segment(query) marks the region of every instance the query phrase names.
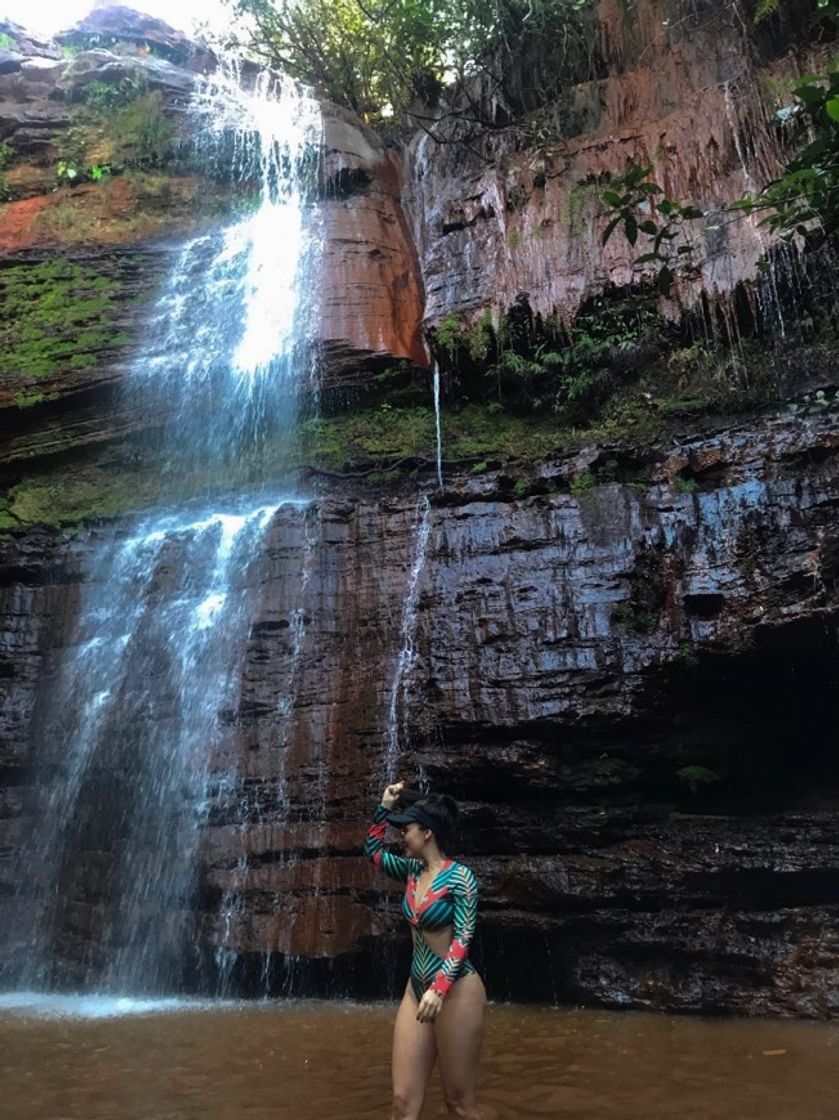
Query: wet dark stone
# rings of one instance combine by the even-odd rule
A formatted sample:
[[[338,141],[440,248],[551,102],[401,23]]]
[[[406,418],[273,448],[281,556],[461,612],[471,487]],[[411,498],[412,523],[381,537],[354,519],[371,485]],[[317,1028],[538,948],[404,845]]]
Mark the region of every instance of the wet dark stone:
[[[839,761],[831,746],[839,713],[839,617],[833,542],[839,535],[839,460],[804,451],[833,446],[836,418],[822,411],[810,419],[771,414],[651,451],[654,475],[646,494],[614,482],[580,497],[555,492],[516,499],[491,474],[452,480],[443,501],[433,507],[414,632],[416,657],[400,719],[403,768],[409,778],[421,764],[433,784],[461,799],[463,820],[457,856],[474,868],[481,886],[481,921],[474,956],[495,998],[552,999],[679,1011],[831,1017],[839,969]],[[348,491],[318,499],[306,603],[296,601],[304,543],[299,517],[278,516],[259,566],[263,607],[251,633],[237,708],[224,715],[231,737],[213,772],[240,774],[236,788],[220,780],[211,788],[194,921],[204,965],[183,980],[196,989],[334,994],[386,994],[405,959],[396,890],[385,912],[376,901],[386,887],[358,853],[380,778],[394,663],[399,652],[407,578],[415,557],[418,510],[414,494],[383,499]],[[0,912],[10,905],[10,860],[32,825],[35,801],[62,772],[37,738],[39,716],[73,629],[89,557],[104,528],[73,536],[36,529],[0,542],[3,688],[1,768],[7,798],[0,809]],[[108,905],[107,836],[88,814],[73,860],[77,899],[57,967],[67,984],[75,980]],[[288,619],[302,604],[306,627],[286,742],[280,738],[276,712],[291,654]],[[718,485],[701,496],[671,494],[667,484],[690,456],[715,458]],[[215,962],[225,890],[242,900],[231,922],[235,964],[222,976]],[[122,798],[118,775],[99,770],[80,806],[85,814]],[[635,628],[615,612],[634,598],[653,620]],[[168,700],[152,716],[165,734]],[[550,464],[552,472],[574,471],[572,460]],[[280,807],[278,780],[284,772],[286,808]],[[792,474],[776,469],[796,453]],[[743,555],[730,542],[749,541]]]

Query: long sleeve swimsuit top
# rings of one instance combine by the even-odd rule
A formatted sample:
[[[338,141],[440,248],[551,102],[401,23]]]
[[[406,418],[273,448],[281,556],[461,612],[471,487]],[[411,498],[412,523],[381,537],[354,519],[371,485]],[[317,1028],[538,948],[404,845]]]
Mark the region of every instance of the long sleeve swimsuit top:
[[[476,923],[478,892],[475,876],[469,868],[454,860],[447,859],[435,876],[424,898],[417,904],[417,880],[424,869],[423,861],[396,855],[385,848],[384,839],[388,809],[383,805],[377,805],[364,845],[364,852],[374,865],[390,877],[406,885],[402,903],[403,915],[416,932],[410,975],[412,989],[418,1001],[429,988],[444,998],[455,981],[462,976],[475,971],[468,954]],[[420,931],[440,929],[452,924],[452,937],[446,956],[441,958],[433,952]]]

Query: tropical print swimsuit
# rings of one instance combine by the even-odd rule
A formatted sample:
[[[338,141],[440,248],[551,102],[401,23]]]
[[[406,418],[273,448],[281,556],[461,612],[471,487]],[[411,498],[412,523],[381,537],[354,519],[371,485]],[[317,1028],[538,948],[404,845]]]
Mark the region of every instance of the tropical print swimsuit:
[[[364,845],[364,852],[374,865],[394,880],[407,884],[402,903],[402,913],[415,931],[414,948],[410,973],[411,986],[418,1002],[426,990],[433,990],[444,998],[454,982],[462,976],[476,971],[467,955],[476,925],[478,894],[477,882],[471,870],[457,861],[447,859],[435,876],[422,902],[417,905],[417,881],[424,869],[423,861],[396,855],[385,849],[384,842],[387,815],[391,810],[380,804],[376,808]],[[422,935],[422,929],[437,930],[451,924],[453,928],[452,937],[446,956],[442,958],[434,953]]]

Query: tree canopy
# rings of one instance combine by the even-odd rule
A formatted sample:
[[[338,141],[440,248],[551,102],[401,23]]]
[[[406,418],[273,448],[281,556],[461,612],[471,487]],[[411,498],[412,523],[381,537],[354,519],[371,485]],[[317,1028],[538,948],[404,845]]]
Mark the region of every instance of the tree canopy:
[[[348,106],[368,119],[403,110],[417,96],[428,102],[445,81],[459,79],[487,67],[502,69],[498,54],[526,54],[529,44],[539,43],[547,62],[543,73],[531,71],[532,82],[557,81],[558,51],[564,60],[574,48],[586,54],[585,20],[594,12],[594,0],[228,0],[247,31],[239,42],[255,55],[304,82],[322,88],[331,99]]]

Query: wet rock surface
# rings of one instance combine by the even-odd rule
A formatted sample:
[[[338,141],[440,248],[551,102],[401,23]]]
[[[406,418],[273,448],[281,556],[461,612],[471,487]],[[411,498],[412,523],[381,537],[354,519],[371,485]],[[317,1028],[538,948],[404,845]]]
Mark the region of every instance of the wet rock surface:
[[[659,0],[634,6],[630,18],[621,0],[601,0],[600,15],[602,73],[573,87],[556,119],[545,125],[546,139],[529,143],[527,129],[490,127],[468,144],[453,143],[446,118],[417,133],[409,150],[410,193],[405,202],[412,216],[427,298],[424,321],[433,327],[450,317],[474,322],[487,308],[498,318],[524,293],[535,313],[570,320],[581,305],[608,286],[631,285],[656,274],[631,262],[648,248],[641,238],[635,250],[620,233],[600,244],[609,217],[601,198],[603,173],[621,176],[630,164],[652,167],[668,198],[690,202],[708,212],[707,231],[690,238],[690,268],[682,269],[669,310],[696,306],[702,295],[723,307],[738,285],[759,288],[757,264],[773,239],[753,221],[715,220],[719,207],[771,180],[782,164],[783,150],[771,122],[774,106],[766,91],[782,86],[784,75],[818,70],[825,57],[796,46],[752,42],[734,7],[704,2]],[[484,114],[491,119],[493,106],[486,104]]]
[[[356,479],[321,476],[310,512],[284,506],[248,579],[259,606],[250,629],[238,705],[222,713],[226,734],[214,750],[194,914],[199,952],[185,983],[209,991],[393,994],[404,983],[405,939],[396,899],[359,854],[368,818],[387,774],[423,772],[463,802],[462,859],[477,871],[483,897],[475,958],[494,998],[554,999],[695,1012],[834,1017],[839,979],[839,768],[835,759],[839,482],[836,408],[818,405],[713,421],[692,436],[635,447],[618,442],[502,469],[448,476],[428,508],[406,481],[382,493]],[[746,177],[772,168],[776,149],[740,151],[743,135],[763,134],[756,73],[780,65],[772,52],[745,59],[733,29],[692,37],[689,18],[662,32],[662,5],[650,3],[634,32],[609,0],[602,5],[608,76],[575,91],[576,114],[560,149],[541,151],[542,169],[502,135],[489,164],[421,138],[403,163],[367,128],[339,107],[324,106],[325,151],[317,210],[326,256],[320,334],[326,390],[355,390],[395,360],[427,364],[420,324],[507,306],[525,291],[535,312],[569,314],[596,285],[630,277],[629,252],[616,241],[602,257],[596,198],[573,185],[630,156],[644,162],[660,143],[667,150],[668,193],[689,192],[709,206],[742,193]],[[0,52],[0,135],[23,161],[8,173],[18,197],[0,207],[0,287],[20,267],[36,272],[57,259],[108,286],[109,332],[33,386],[9,367],[0,379],[3,484],[48,461],[78,473],[93,445],[128,455],[127,437],[155,428],[162,417],[134,411],[121,389],[142,336],[143,310],[158,291],[172,254],[189,234],[187,181],[167,204],[165,230],[129,227],[139,202],[125,178],[66,189],[71,219],[97,214],[85,237],[60,241],[38,222],[54,201],[54,166],[77,99],[91,82],[114,83],[141,72],[177,129],[196,73],[215,64],[146,16],[93,12],[70,74],[56,49],[14,31],[15,50]],[[54,687],[62,659],[78,640],[77,623],[97,547],[130,531],[130,523],[93,518],[71,532],[33,528],[0,537],[0,923],[27,900],[19,869],[50,791],[66,774]],[[71,852],[66,919],[56,944],[57,981],[73,987],[102,954],[99,938],[111,901],[107,860],[125,839],[102,806],[117,806],[133,773],[129,751],[125,773],[100,772],[88,786]],[[744,224],[707,245],[695,290],[724,294],[752,275],[764,245]],[[137,58],[108,49],[111,35],[156,50]],[[164,735],[172,714],[164,702],[148,718]],[[15,398],[36,389],[45,399],[25,410]],[[54,333],[72,351],[72,323]],[[172,580],[164,563],[154,581]]]
[[[822,410],[809,417],[769,414],[706,438],[653,449],[648,484],[605,483],[580,496],[567,492],[580,457],[544,464],[555,490],[522,499],[506,497],[498,474],[460,482],[433,503],[411,630],[416,656],[398,698],[399,768],[411,776],[421,763],[433,783],[461,798],[465,820],[459,856],[474,867],[482,887],[481,934],[474,952],[495,997],[571,1000],[674,1010],[831,1017],[838,975],[839,770],[829,744],[836,715],[838,478],[835,414]],[[221,947],[236,957],[228,982],[245,990],[385,991],[405,949],[395,898],[382,907],[382,885],[358,850],[388,762],[389,711],[423,509],[415,497],[347,495],[319,497],[305,519],[292,509],[278,513],[258,569],[261,608],[251,628],[239,706],[224,717],[230,733],[217,752],[203,851],[197,920],[207,963]],[[31,741],[79,608],[88,560],[106,525],[71,539],[36,531],[2,542],[3,680],[3,907],[11,906],[13,854],[26,833],[33,807],[61,772],[60,744]],[[66,981],[78,974],[106,908],[96,846],[78,851],[74,916],[59,944]],[[292,616],[302,610],[303,640],[295,655]],[[118,775],[103,774],[93,787],[104,800]],[[677,492],[684,470],[692,470],[696,488]]]
[[[106,279],[132,259],[130,284],[123,288],[119,327],[112,333],[123,342],[100,352],[92,379],[80,375],[71,346],[48,382],[33,384],[25,369],[0,370],[0,402],[18,451],[34,459],[52,447],[56,397],[70,444],[78,434],[80,450],[88,441],[89,417],[86,408],[90,381],[117,385],[125,379],[128,356],[136,354],[140,337],[134,327],[163,288],[161,267],[189,237],[219,222],[230,199],[217,184],[205,182],[185,158],[195,126],[186,111],[196,82],[217,68],[217,58],[163,23],[120,7],[97,10],[60,41],[79,52],[65,59],[56,45],[40,43],[9,24],[16,47],[0,65],[0,137],[10,164],[5,174],[12,197],[0,205],[0,264],[3,272],[53,261],[81,261]],[[326,282],[319,297],[317,333],[322,385],[326,391],[359,387],[372,372],[399,361],[422,366],[429,361],[420,330],[424,295],[412,235],[401,207],[402,166],[375,134],[341,106],[323,103],[324,148],[320,188],[311,214],[316,237],[321,243]],[[120,151],[104,126],[99,140],[90,117],[78,113],[110,90],[116,107],[125,90],[141,91],[154,115],[151,126],[171,132],[174,143],[171,165],[125,169],[94,153]],[[78,147],[80,120],[93,143],[91,160],[102,160],[115,174],[70,186],[58,180],[56,168]],[[13,398],[38,393],[48,405],[21,418]],[[110,398],[94,402],[104,424],[95,441],[108,435]],[[150,418],[135,416],[117,422],[120,429],[140,430]],[[253,67],[243,67],[242,81],[253,82]],[[85,170],[78,153],[69,162],[80,162],[74,174]]]

